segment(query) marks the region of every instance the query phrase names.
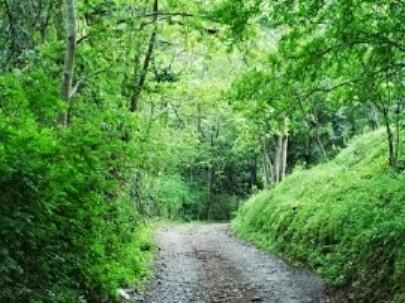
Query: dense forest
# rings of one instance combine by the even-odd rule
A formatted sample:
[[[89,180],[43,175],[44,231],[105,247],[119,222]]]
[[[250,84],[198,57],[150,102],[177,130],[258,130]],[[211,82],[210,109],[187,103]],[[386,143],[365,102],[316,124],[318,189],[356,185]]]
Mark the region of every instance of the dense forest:
[[[156,220],[191,221],[228,221],[236,217],[233,226],[237,234],[302,265],[317,271],[335,286],[350,289],[352,302],[402,302],[405,298],[405,101],[404,97],[405,47],[405,3],[397,0],[280,0],[270,1],[248,0],[0,0],[0,302],[14,303],[111,302],[118,300],[118,289],[127,285],[139,287],[150,274],[154,248],[152,236]]]

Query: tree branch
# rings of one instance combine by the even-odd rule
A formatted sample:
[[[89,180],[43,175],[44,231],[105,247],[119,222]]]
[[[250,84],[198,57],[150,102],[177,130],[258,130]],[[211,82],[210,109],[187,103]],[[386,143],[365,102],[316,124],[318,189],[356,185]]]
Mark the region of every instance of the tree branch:
[[[155,12],[151,12],[135,16],[138,18],[156,17],[165,16],[173,16],[190,17],[195,17],[195,15],[193,14],[182,12],[165,12],[153,11]]]
[[[131,99],[131,111],[133,112],[137,111],[138,105],[138,99],[142,91],[145,84],[146,77],[148,72],[151,59],[153,54],[156,41],[157,32],[158,28],[158,15],[156,14],[153,17],[154,28],[151,35],[147,52],[144,59],[143,68],[133,95]],[[154,0],[154,4],[153,8],[156,13],[158,11],[158,0]]]

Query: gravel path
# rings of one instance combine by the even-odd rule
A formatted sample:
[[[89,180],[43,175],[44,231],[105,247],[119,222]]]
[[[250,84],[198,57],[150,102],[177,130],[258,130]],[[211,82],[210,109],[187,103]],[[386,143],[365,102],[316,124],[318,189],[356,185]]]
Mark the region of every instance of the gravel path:
[[[322,280],[309,273],[296,270],[286,264],[281,260],[239,240],[232,236],[229,230],[229,226],[224,224],[212,224],[202,225],[185,224],[171,226],[160,231],[157,236],[159,251],[156,261],[155,274],[143,298],[134,302],[153,303],[239,303],[257,302],[280,303],[298,303],[323,302],[322,295],[324,291],[324,284]]]

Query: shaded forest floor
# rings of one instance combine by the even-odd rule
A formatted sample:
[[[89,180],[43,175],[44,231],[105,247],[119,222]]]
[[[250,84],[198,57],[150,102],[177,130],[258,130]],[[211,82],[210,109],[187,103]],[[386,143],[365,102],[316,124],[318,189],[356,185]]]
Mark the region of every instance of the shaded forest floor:
[[[156,302],[174,303],[181,302],[222,302],[235,303],[258,302],[284,302],[292,303],[327,302],[324,298],[325,284],[321,279],[307,272],[297,270],[284,263],[283,261],[233,237],[227,224],[181,224],[166,226],[157,233],[156,238],[159,247],[156,259],[154,275],[143,297],[133,297],[131,301],[151,303]]]

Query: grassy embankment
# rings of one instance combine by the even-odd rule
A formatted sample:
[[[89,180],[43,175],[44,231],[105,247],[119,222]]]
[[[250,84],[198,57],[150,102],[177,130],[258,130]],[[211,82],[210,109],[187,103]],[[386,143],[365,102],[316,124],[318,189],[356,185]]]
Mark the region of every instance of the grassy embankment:
[[[236,233],[243,238],[251,241],[263,248],[275,252],[295,264],[306,266],[319,273],[333,284],[341,287],[350,292],[353,302],[405,302],[405,173],[395,172],[387,166],[387,150],[384,131],[377,131],[357,138],[332,161],[307,170],[297,169],[279,185],[273,189],[264,191],[253,197],[243,205],[233,223],[233,227]]]

